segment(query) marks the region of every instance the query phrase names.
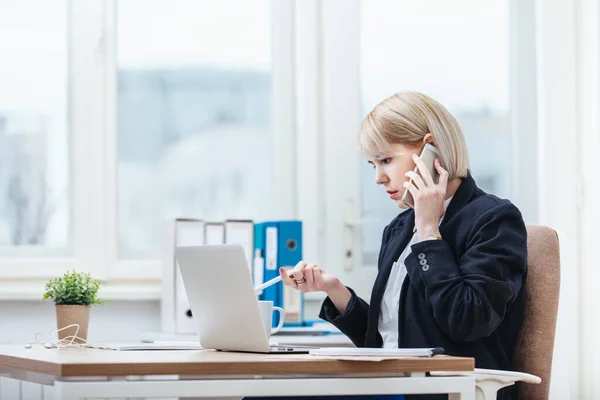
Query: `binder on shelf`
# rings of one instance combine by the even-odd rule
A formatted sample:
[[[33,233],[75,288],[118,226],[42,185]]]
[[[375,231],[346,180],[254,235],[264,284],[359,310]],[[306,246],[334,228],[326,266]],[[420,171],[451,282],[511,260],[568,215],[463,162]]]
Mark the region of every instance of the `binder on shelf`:
[[[204,245],[205,226],[203,221],[199,219],[178,218],[167,222],[163,270],[163,289],[161,305],[161,323],[163,332],[182,333],[196,333],[196,329],[193,323],[193,320],[181,274],[177,265],[175,257],[175,249],[177,246]]]
[[[254,278],[254,286],[278,276],[280,267],[290,268],[295,266],[302,258],[302,221],[289,220],[287,221],[272,221],[257,223],[254,227],[254,264],[257,269],[261,264],[263,272],[262,276],[255,271]],[[284,326],[303,326],[304,297],[302,292],[286,287],[280,282],[265,289],[259,296],[260,300],[273,301],[274,305],[284,308],[285,313]],[[276,314],[273,321],[275,327],[279,322],[279,315]]]
[[[254,243],[254,222],[251,220],[241,220],[229,219],[224,222],[224,244],[239,244],[243,246],[251,277],[253,274],[253,265]]]
[[[263,250],[256,247],[254,251],[253,268],[253,283],[254,287],[258,286],[265,282],[264,275],[264,267],[265,269]],[[260,289],[256,294],[260,297],[264,291]]]
[[[203,244],[210,245],[217,245],[225,243],[225,224],[218,222],[205,222],[204,227],[204,235],[205,243]]]

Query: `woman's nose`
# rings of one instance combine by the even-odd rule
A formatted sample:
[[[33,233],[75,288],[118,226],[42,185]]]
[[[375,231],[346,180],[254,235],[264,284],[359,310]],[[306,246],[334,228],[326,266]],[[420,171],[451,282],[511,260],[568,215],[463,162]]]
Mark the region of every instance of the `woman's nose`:
[[[377,169],[375,174],[375,178],[376,184],[383,184],[387,182],[387,176],[379,170]]]

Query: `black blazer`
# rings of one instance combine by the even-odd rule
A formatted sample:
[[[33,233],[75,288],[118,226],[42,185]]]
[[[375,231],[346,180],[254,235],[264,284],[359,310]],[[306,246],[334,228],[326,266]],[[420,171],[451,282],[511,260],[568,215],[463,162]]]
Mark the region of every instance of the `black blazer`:
[[[430,240],[414,244],[405,262],[407,274],[400,293],[398,346],[402,348],[444,347],[446,354],[473,357],[477,368],[513,370],[512,355],[521,323],[524,300],[523,293],[527,270],[527,244],[526,229],[520,211],[510,202],[485,193],[477,187],[469,173],[451,200],[440,227],[443,240]],[[334,324],[359,347],[381,347],[383,342],[378,330],[378,321],[382,299],[392,266],[412,237],[414,225],[414,210],[407,210],[399,215],[384,229],[378,264],[378,273],[371,295],[371,306],[352,291],[352,297],[344,313],[340,315],[328,297],[322,305],[319,317]],[[516,399],[515,387],[511,386],[498,392],[498,399]],[[407,396],[407,398],[440,399],[446,396]]]

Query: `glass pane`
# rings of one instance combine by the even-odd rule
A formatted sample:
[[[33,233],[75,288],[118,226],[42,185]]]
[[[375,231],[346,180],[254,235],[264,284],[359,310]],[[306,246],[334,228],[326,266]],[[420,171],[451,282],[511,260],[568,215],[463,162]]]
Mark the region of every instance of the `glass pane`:
[[[65,248],[69,243],[70,225],[67,100],[68,69],[67,2],[63,0],[0,0],[0,99],[0,247],[29,245],[59,248]]]
[[[398,91],[413,90],[425,93],[439,101],[457,118],[466,137],[473,175],[482,189],[500,196],[509,196],[510,158],[511,139],[509,119],[509,0],[495,0],[483,2],[475,0],[426,0],[420,1],[398,0],[370,0],[362,2],[361,41],[361,83],[363,113],[367,113],[380,101]],[[373,170],[365,164],[362,170],[362,213],[364,217],[376,218],[378,222],[364,226],[362,233],[363,263],[370,265],[376,264],[383,227],[401,211],[375,183]]]
[[[270,180],[271,155],[270,108],[271,83],[270,14],[270,0],[251,1],[231,0],[217,2],[205,0],[119,0],[117,4],[118,38],[118,217],[119,253],[122,258],[160,258],[163,245],[163,220],[176,217],[193,217],[208,220],[222,220],[226,218],[264,218],[272,206]]]

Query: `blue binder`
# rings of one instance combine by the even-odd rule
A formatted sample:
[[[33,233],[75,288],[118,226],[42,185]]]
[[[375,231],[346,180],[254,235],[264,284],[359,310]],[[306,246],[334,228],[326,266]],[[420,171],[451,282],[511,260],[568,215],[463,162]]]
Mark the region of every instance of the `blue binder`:
[[[263,267],[263,282],[267,281],[278,276],[280,267],[290,268],[295,266],[302,258],[302,222],[296,220],[270,221],[254,224],[254,241],[255,257],[262,257],[261,263]],[[273,301],[274,306],[282,307],[286,312],[284,326],[302,326],[304,318],[304,294],[292,288],[285,288],[282,281],[263,290],[259,297],[260,300]],[[273,326],[277,326],[279,322],[279,313],[274,313]],[[262,282],[253,282],[256,286]]]

